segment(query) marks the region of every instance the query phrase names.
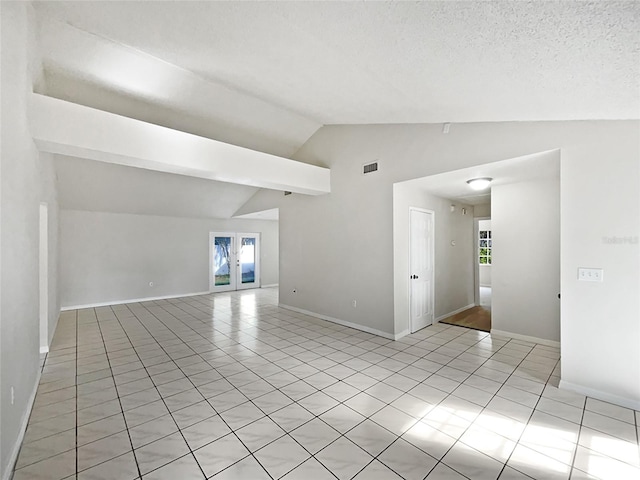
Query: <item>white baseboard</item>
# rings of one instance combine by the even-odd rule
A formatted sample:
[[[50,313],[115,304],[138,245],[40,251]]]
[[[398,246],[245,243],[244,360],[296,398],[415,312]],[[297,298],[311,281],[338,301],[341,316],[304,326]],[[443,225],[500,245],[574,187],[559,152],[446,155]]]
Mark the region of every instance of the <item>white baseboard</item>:
[[[560,348],[560,342],[541,338],[524,335],[493,329],[489,332],[493,335],[498,335],[519,340],[521,340],[539,344],[553,347]]]
[[[394,340],[398,340],[406,336],[411,333],[409,329],[407,329],[403,331],[394,335]]]
[[[358,324],[342,320],[306,310],[280,303],[279,302],[279,307],[314,317],[334,323],[369,333],[391,340],[396,340],[397,336],[389,333]]]
[[[560,380],[559,387],[561,389],[569,390],[586,396],[632,409],[636,410],[640,410],[640,401],[619,396],[588,387],[568,382],[564,380]]]
[[[477,305],[474,303],[468,305],[455,310],[446,314],[440,316],[435,319],[435,323],[439,322],[451,316],[464,311],[471,308],[475,307]]]
[[[261,288],[266,288],[277,287],[280,285],[277,283],[273,284],[262,285]]]
[[[107,302],[70,306],[65,306],[61,308],[61,311],[66,311],[90,308],[94,308],[108,306],[152,301],[194,296],[203,295],[207,295],[214,292],[207,291],[202,292],[188,293],[174,295],[151,297],[139,298],[123,300],[116,300]]]
[[[38,368],[35,384],[27,403],[27,407],[24,412],[20,424],[20,428],[18,436],[12,449],[9,457],[9,461],[2,476],[2,480],[10,480],[20,451],[30,416],[34,403],[41,376],[41,370]]]

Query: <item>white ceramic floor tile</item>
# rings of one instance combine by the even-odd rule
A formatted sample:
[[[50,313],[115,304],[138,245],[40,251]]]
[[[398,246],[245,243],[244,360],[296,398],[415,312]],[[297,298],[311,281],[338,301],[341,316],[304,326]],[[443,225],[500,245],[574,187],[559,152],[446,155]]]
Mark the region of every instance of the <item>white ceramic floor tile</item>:
[[[310,457],[310,454],[289,436],[284,436],[254,453],[256,458],[272,477],[277,478],[281,477],[295,468]]]
[[[404,439],[436,459],[441,459],[456,441],[456,439],[422,422],[419,422],[408,430],[402,437]]]
[[[314,458],[310,458],[284,476],[281,480],[335,480],[335,477],[319,462]]]
[[[272,420],[268,417],[264,417],[240,429],[235,432],[249,451],[254,452],[275,440],[283,436],[286,432]]]
[[[143,480],[172,480],[176,479],[185,480],[204,480],[206,477],[198,465],[193,455],[189,454],[178,459],[143,476]]]
[[[341,437],[316,455],[317,459],[340,480],[350,479],[366,465],[372,461],[373,457],[344,437]]]
[[[551,479],[593,480],[639,478],[640,413],[557,388],[561,373],[559,349],[439,323],[395,341],[278,308],[277,289],[262,289],[87,309],[62,313],[50,352],[39,360],[44,369],[14,479],[80,480],[138,479],[140,470],[146,479],[265,479],[283,477],[288,480],[305,479],[463,479],[500,478],[504,480]]]
[[[283,429],[288,432],[296,428],[310,420],[314,417],[309,411],[297,404],[293,404],[276,411],[268,416]]]
[[[110,480],[116,478],[120,480],[132,480],[140,478],[135,458],[132,452],[129,452],[83,471],[78,474],[78,480]]]
[[[437,464],[437,460],[403,439],[398,439],[381,454],[377,459],[407,480],[421,480]]]
[[[208,478],[218,473],[249,455],[249,452],[233,433],[231,433],[195,451],[194,454],[198,462]]]
[[[271,480],[271,478],[260,464],[252,457],[246,457],[238,462],[215,475],[212,478],[216,480],[245,480],[249,479],[254,480]]]
[[[449,467],[443,463],[439,463],[430,473],[425,479],[432,480],[466,480],[467,478]]]
[[[181,430],[182,434],[184,437],[191,450],[195,450],[224,436],[231,432],[230,428],[226,424],[218,414]]]
[[[458,441],[442,459],[443,463],[460,473],[475,480],[495,480],[503,468],[503,464],[478,451],[459,442]]]
[[[78,454],[77,459],[78,467],[78,471],[82,471],[89,468],[121,455],[132,450],[132,447],[129,438],[128,432],[124,431],[82,446],[78,448]]]
[[[402,478],[393,471],[383,464],[376,460],[372,460],[374,461],[370,463],[354,477],[353,476],[354,480],[402,480]]]
[[[152,471],[180,457],[189,453],[189,448],[180,433],[175,433],[135,450],[135,454],[140,470],[143,475]]]
[[[348,439],[373,456],[377,456],[391,444],[396,440],[397,436],[370,420],[366,420],[345,434]]]
[[[324,413],[318,418],[320,418],[339,432],[343,434],[365,420],[365,417],[343,404],[340,404]]]

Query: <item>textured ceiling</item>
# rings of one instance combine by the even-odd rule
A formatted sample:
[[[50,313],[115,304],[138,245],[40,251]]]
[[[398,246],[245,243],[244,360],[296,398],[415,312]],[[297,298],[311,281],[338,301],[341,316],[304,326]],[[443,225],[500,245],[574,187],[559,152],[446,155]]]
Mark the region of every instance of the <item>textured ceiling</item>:
[[[319,124],[445,122],[638,118],[640,114],[639,66],[640,62],[640,4],[636,2],[293,2],[43,2],[35,5],[41,19],[62,21],[141,54],[150,55],[216,86],[216,95],[224,95],[219,86],[250,95]],[[115,57],[96,56],[94,65],[121,73],[126,66]]]

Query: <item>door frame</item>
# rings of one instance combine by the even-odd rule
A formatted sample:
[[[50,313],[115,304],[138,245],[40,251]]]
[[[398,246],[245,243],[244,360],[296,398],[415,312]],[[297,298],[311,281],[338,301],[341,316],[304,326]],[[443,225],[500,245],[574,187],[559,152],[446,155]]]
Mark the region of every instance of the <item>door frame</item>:
[[[433,266],[431,277],[431,297],[433,300],[433,316],[431,324],[432,326],[436,322],[435,309],[436,305],[435,292],[435,240],[436,218],[436,213],[434,210],[410,206],[408,210],[408,227],[409,246],[408,251],[408,273],[407,277],[409,295],[408,296],[408,318],[409,332],[414,333],[416,332],[413,325],[412,302],[412,286],[411,279],[409,278],[412,268],[411,250],[412,252],[411,243],[412,239],[411,230],[412,225],[411,218],[411,212],[414,211],[431,214],[433,223],[431,245],[431,255]]]

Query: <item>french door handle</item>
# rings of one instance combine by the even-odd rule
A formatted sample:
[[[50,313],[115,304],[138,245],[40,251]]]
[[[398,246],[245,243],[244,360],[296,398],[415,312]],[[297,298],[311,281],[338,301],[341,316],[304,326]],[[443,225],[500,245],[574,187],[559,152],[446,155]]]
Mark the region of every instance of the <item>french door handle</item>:
[[[411,277],[409,278],[413,279],[417,279],[419,278],[418,275],[411,275]]]

